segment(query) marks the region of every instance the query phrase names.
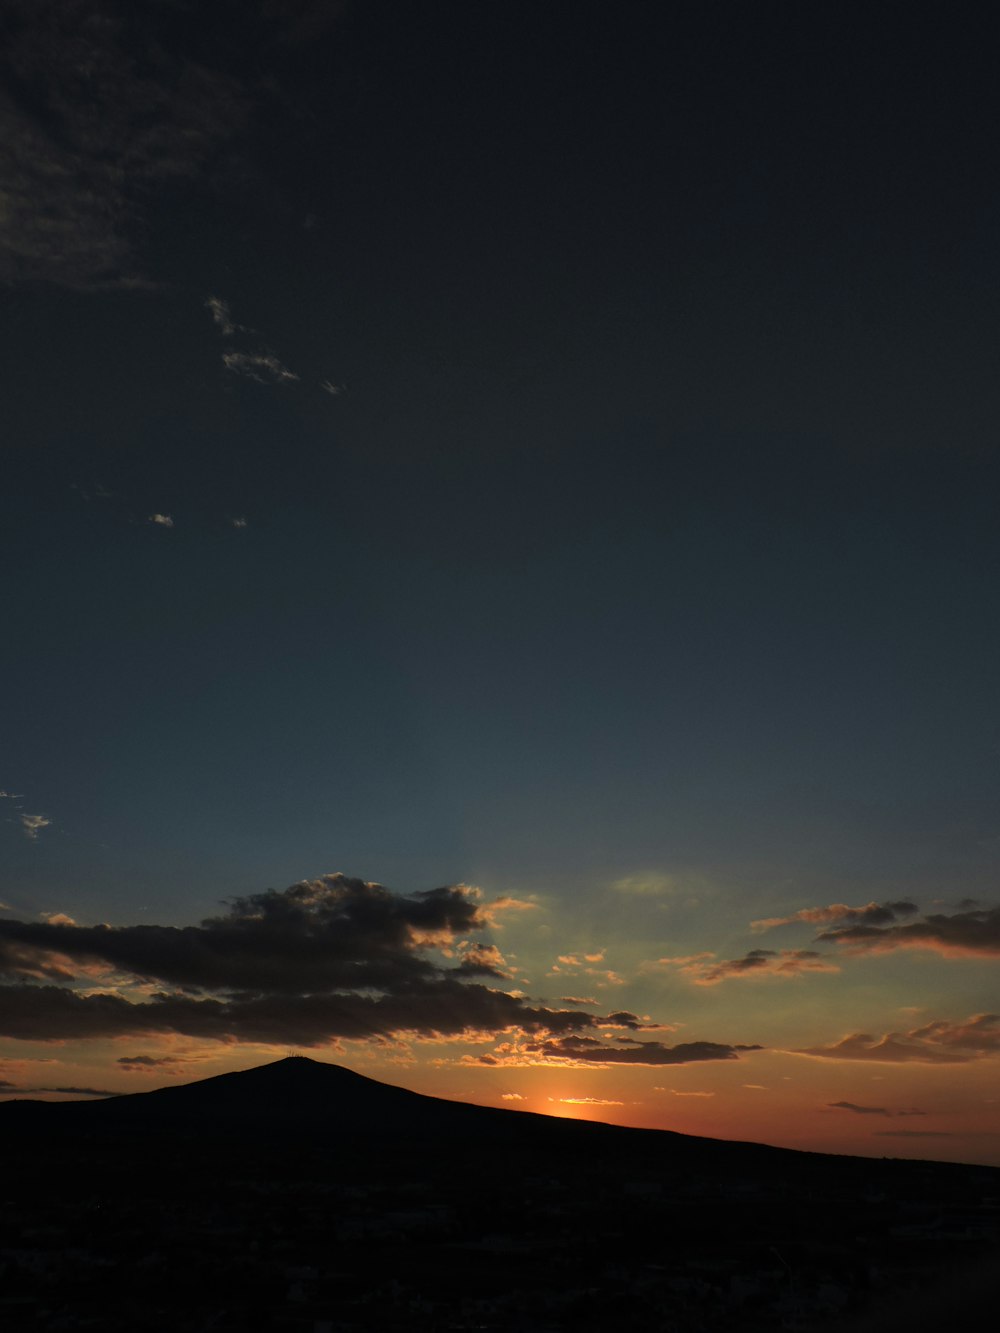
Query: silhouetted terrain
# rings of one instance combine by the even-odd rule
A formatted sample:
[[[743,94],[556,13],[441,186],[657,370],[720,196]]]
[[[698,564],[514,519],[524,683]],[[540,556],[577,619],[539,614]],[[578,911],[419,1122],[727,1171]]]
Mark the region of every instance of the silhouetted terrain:
[[[89,1103],[11,1102],[0,1106],[5,1162],[0,1195],[0,1325],[14,1329],[277,1329],[308,1333],[369,1329],[622,1330],[880,1328],[938,1327],[944,1317],[972,1323],[985,1303],[1000,1239],[1000,1170],[951,1164],[835,1157],[446,1102],[376,1082],[345,1069],[297,1057],[192,1084]]]

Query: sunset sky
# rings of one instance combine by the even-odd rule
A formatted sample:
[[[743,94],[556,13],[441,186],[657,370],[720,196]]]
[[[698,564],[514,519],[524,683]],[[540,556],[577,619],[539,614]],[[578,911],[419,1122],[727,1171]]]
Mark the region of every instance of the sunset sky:
[[[0,19],[0,236],[4,723],[0,732],[0,1097],[141,1091],[299,1052],[421,1091],[488,1104],[830,1151],[1000,1163],[1000,443],[996,46],[987,7],[829,4],[251,0],[9,0]]]

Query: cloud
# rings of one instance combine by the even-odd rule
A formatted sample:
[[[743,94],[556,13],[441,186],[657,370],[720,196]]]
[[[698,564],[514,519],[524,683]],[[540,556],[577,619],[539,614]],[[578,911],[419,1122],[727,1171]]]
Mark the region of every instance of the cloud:
[[[541,1064],[559,1064],[572,1067],[599,1066],[607,1067],[626,1065],[645,1067],[658,1067],[721,1060],[736,1060],[741,1053],[764,1049],[757,1045],[730,1045],[704,1041],[681,1043],[671,1047],[657,1041],[638,1041],[622,1045],[608,1045],[591,1035],[537,1036],[522,1033],[513,1041],[500,1045],[495,1052],[463,1057],[461,1063],[474,1065],[501,1066],[533,1066]]]
[[[661,896],[673,892],[678,886],[676,878],[667,874],[652,872],[623,877],[614,881],[611,886],[613,891],[626,895],[645,897],[652,896]]]
[[[511,973],[506,969],[508,965],[500,951],[495,945],[481,942],[472,946],[464,942],[460,945],[461,955],[457,970],[464,975],[485,975],[507,980],[511,979]]]
[[[948,1131],[917,1130],[891,1130],[887,1131],[875,1131],[874,1136],[912,1139],[941,1138],[950,1138],[962,1136]]]
[[[289,90],[257,75],[248,56],[254,47],[296,47],[329,29],[339,18],[344,6],[313,0],[244,0],[237,21],[227,23],[225,44],[201,41],[203,7],[198,0],[176,0],[138,5],[128,0],[6,0],[0,15],[0,115],[5,131],[0,141],[0,273],[1,283],[43,281],[82,291],[152,287],[141,265],[141,238],[148,233],[151,210],[171,190],[204,184],[216,190],[226,175],[252,177],[253,128],[288,110]]]
[[[345,391],[346,386],[342,384],[336,384],[328,379],[321,382],[321,389],[332,396],[339,396]]]
[[[174,519],[169,515],[159,513],[155,513],[148,516],[147,521],[148,523],[170,529],[174,528]]]
[[[24,1091],[32,1093],[55,1093],[104,1098],[118,1096],[117,1092],[110,1090],[76,1086],[45,1086],[26,1089]]]
[[[597,1005],[597,999],[592,997],[561,996],[559,1002],[572,1005]]]
[[[4,790],[0,790],[0,799],[13,799],[11,800],[21,799],[22,794],[10,792]]]
[[[0,153],[0,281],[44,280],[80,290],[136,286],[144,282],[134,249],[150,200],[166,186],[202,177],[249,121],[250,97],[239,79],[176,50],[174,6],[135,6],[116,0],[9,0],[4,10],[0,111],[5,127]]]
[[[260,345],[259,337],[256,350],[232,349],[223,352],[222,361],[227,369],[263,384],[285,384],[298,381],[299,376],[286,367],[269,349]],[[219,297],[211,296],[204,303],[222,336],[228,338],[238,333],[255,335],[255,330],[234,322],[228,302]],[[245,519],[232,519],[232,526],[246,527]]]
[[[458,884],[403,896],[377,884],[333,873],[277,891],[270,890],[234,899],[225,912],[193,926],[88,926],[63,922],[0,920],[0,1034],[25,1041],[172,1034],[201,1039],[315,1046],[335,1040],[462,1038],[488,1042],[507,1032],[532,1045],[534,1061],[655,1064],[735,1057],[741,1047],[696,1042],[669,1049],[656,1041],[606,1045],[594,1038],[576,1047],[570,1039],[608,1027],[637,1032],[650,1025],[624,1009],[604,1016],[532,1003],[524,996],[474,980],[475,973],[492,979],[503,960],[495,946],[470,938],[512,903],[504,900],[485,902],[478,890]],[[94,973],[111,972],[107,985],[94,987]]]
[[[230,351],[223,354],[222,360],[227,369],[255,380],[263,384],[279,384],[297,381],[299,376],[287,368],[272,353],[251,353],[239,351]]]
[[[509,1092],[501,1094],[501,1099],[507,1101],[523,1101],[527,1099],[523,1096],[515,1092]]]
[[[551,1102],[569,1105],[598,1106],[625,1106],[623,1101],[585,1096],[583,1097],[564,1097],[547,1099]]]
[[[774,950],[754,949],[741,958],[713,962],[715,955],[710,953],[662,958],[642,965],[647,971],[650,967],[675,966],[697,985],[710,986],[734,978],[778,977],[787,979],[810,973],[836,973],[841,969],[818,952],[810,950]]]
[[[143,1069],[164,1068],[176,1065],[177,1061],[175,1057],[156,1057],[145,1055],[119,1057],[117,1063],[128,1071]]]
[[[52,821],[47,817],[41,814],[21,814],[20,819],[25,835],[32,841],[36,841],[40,832],[45,828],[50,826]]]
[[[843,1109],[856,1114],[865,1115],[890,1116],[891,1112],[887,1108],[881,1107],[871,1107],[860,1105],[846,1101],[841,1101],[827,1104],[830,1109]]]
[[[228,302],[216,296],[209,296],[205,302],[205,307],[210,311],[213,321],[223,336],[231,336],[237,332],[244,331],[244,326],[234,323]]]
[[[853,925],[866,925],[881,926],[895,921],[898,917],[911,915],[919,910],[917,905],[906,899],[880,904],[875,902],[859,907],[851,907],[845,904],[834,904],[824,907],[803,909],[789,916],[760,919],[751,922],[751,928],[756,932],[794,923],[802,922],[820,924],[840,921]]]
[[[234,517],[230,519],[230,524],[233,528],[240,529],[244,529],[248,527],[248,522],[246,518],[241,516],[242,517]]]
[[[904,1033],[890,1032],[878,1037],[863,1033],[849,1034],[836,1043],[797,1050],[796,1054],[828,1059],[870,1061],[888,1063],[922,1063],[955,1064],[1000,1055],[1000,1014],[976,1014],[958,1024],[941,1019]]]
[[[920,921],[904,924],[881,925],[866,923],[852,924],[827,931],[819,936],[820,941],[833,943],[851,953],[883,953],[905,948],[930,951],[949,958],[1000,957],[1000,906],[961,911],[953,914],[928,914]]]

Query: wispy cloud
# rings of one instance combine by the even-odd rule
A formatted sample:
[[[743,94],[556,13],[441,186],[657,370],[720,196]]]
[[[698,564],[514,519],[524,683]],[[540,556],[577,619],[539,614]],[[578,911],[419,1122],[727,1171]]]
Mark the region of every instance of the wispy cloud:
[[[668,874],[655,872],[646,872],[623,877],[613,881],[611,887],[613,891],[625,895],[644,897],[662,896],[675,891],[678,886],[676,878]]]
[[[20,821],[26,837],[33,841],[37,840],[40,832],[51,825],[51,821],[47,816],[40,814],[21,814]]]
[[[42,280],[82,290],[141,286],[144,281],[135,246],[152,189],[199,177],[249,121],[250,97],[239,79],[176,50],[170,6],[137,8],[109,0],[7,0],[4,51],[0,110],[6,130],[0,148],[3,206],[0,210],[0,280]]]
[[[716,955],[709,953],[662,958],[643,963],[643,971],[673,966],[699,986],[713,986],[730,979],[765,978],[775,977],[789,979],[812,973],[836,973],[841,969],[827,957],[814,950],[775,950],[755,949],[740,958],[714,961]]]
[[[262,384],[281,384],[298,381],[299,376],[287,368],[272,353],[252,353],[237,351],[229,351],[223,354],[223,363],[230,371],[253,379]]]
[[[796,923],[825,924],[835,922],[842,922],[849,925],[882,926],[896,921],[899,917],[912,915],[919,910],[917,905],[907,900],[880,903],[873,902],[859,907],[852,907],[845,904],[833,904],[829,906],[803,909],[787,916],[766,918],[753,921],[750,927],[756,932]]]
[[[961,1022],[938,1020],[906,1032],[889,1032],[877,1037],[863,1032],[850,1034],[831,1044],[799,1049],[793,1053],[825,1059],[898,1063],[914,1063],[957,1064],[1000,1055],[1000,1015],[982,1012]]]
[[[147,523],[170,529],[174,527],[174,521],[171,515],[160,513],[153,513],[147,517]]]
[[[549,1098],[550,1102],[568,1105],[593,1106],[609,1107],[614,1106],[622,1106],[626,1104],[619,1100],[607,1099],[588,1096],[581,1097],[571,1097]]]
[[[232,317],[229,303],[221,298],[214,296],[209,296],[205,302],[205,307],[210,311],[213,321],[222,334],[227,337],[241,331],[246,331],[243,326],[236,323]]]

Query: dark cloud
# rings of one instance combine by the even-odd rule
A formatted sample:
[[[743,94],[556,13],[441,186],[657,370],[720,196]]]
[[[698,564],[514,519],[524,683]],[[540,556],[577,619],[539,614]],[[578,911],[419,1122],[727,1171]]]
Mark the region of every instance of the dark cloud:
[[[117,1063],[127,1069],[156,1068],[177,1064],[176,1058],[166,1057],[155,1057],[144,1055],[119,1057]]]
[[[857,1114],[866,1115],[874,1115],[887,1117],[892,1114],[887,1108],[881,1107],[871,1107],[860,1105],[846,1101],[840,1101],[828,1104],[829,1109],[843,1109]]]
[[[799,922],[820,924],[838,921],[850,925],[886,925],[895,921],[900,917],[912,915],[919,910],[917,905],[908,900],[898,900],[884,903],[873,902],[859,907],[851,907],[845,904],[834,904],[823,907],[803,909],[787,916],[760,919],[750,923],[753,930],[758,931]]]
[[[722,1060],[736,1060],[740,1053],[764,1049],[757,1045],[733,1045],[701,1041],[668,1046],[658,1041],[634,1041],[611,1045],[602,1042],[597,1037],[585,1035],[568,1035],[560,1037],[547,1037],[501,1046],[496,1052],[467,1057],[465,1062],[490,1066],[532,1065],[551,1062],[603,1065],[628,1065],[654,1067]]]
[[[958,1064],[1000,1054],[1000,1014],[977,1014],[961,1022],[938,1020],[904,1033],[890,1032],[878,1037],[864,1033],[853,1033],[830,1045],[801,1049],[794,1053],[822,1058],[897,1063],[919,1062],[945,1064]]]
[[[66,978],[70,959],[81,965],[104,964],[138,978],[198,990],[252,992],[322,992],[369,987],[391,990],[440,975],[442,969],[421,947],[425,941],[449,942],[488,925],[488,914],[474,893],[461,887],[444,887],[408,896],[394,894],[383,886],[333,873],[277,891],[271,890],[235,900],[224,914],[189,927],[77,925],[71,923],[7,921],[0,922],[0,975]]]
[[[40,1093],[45,1092],[94,1097],[111,1097],[120,1095],[111,1090],[72,1086],[49,1086],[28,1089],[24,1090],[33,1093]]]
[[[1000,906],[961,911],[953,914],[928,914],[920,921],[903,924],[881,925],[873,923],[854,924],[832,929],[818,936],[821,941],[834,943],[853,952],[886,952],[903,948],[913,948],[936,952],[947,957],[1000,957]]]
[[[6,129],[0,154],[3,183],[0,276],[8,281],[39,278],[78,288],[124,285],[138,281],[133,248],[151,189],[201,174],[248,119],[248,92],[237,79],[170,49],[171,5],[159,0],[138,7],[112,0],[13,0],[5,6],[0,36],[4,90],[1,111]]]
[[[600,1016],[573,1008],[552,1008],[474,978],[505,976],[503,956],[493,944],[469,937],[488,928],[496,914],[518,904],[485,902],[475,889],[450,885],[406,896],[362,880],[331,874],[278,891],[272,890],[235,899],[224,913],[188,927],[79,925],[64,917],[42,922],[0,922],[0,971],[8,980],[0,989],[0,1035],[26,1040],[61,1040],[149,1035],[315,1046],[339,1039],[474,1037],[483,1041],[514,1031],[561,1057],[560,1042],[607,1026],[634,1033],[653,1026],[624,1009]],[[645,1041],[639,1046],[601,1048],[614,1063],[680,1063],[696,1059],[732,1058],[738,1048],[698,1042],[672,1048]],[[123,1068],[148,1066],[154,1057],[122,1057]],[[578,1058],[604,1059],[587,1044]]]
[[[783,950],[753,949],[741,958],[715,961],[712,953],[676,958],[663,958],[656,961],[656,966],[676,966],[698,985],[711,986],[732,978],[773,976],[788,978],[819,972],[839,972],[839,967],[817,951],[809,950]]]
[[[44,280],[81,290],[144,285],[138,252],[148,215],[162,190],[181,183],[214,182],[249,161],[254,115],[272,117],[278,84],[244,57],[244,45],[262,41],[273,51],[295,47],[323,34],[336,20],[341,7],[311,1],[215,0],[210,15],[196,0],[146,0],[141,6],[126,0],[7,0],[0,15],[0,114],[4,127],[0,150],[0,281]]]
[[[912,1139],[917,1138],[950,1138],[962,1136],[948,1131],[899,1130],[891,1130],[887,1131],[875,1131],[874,1136]]]

